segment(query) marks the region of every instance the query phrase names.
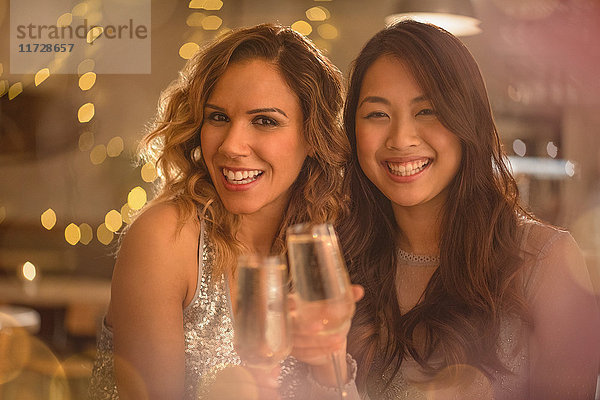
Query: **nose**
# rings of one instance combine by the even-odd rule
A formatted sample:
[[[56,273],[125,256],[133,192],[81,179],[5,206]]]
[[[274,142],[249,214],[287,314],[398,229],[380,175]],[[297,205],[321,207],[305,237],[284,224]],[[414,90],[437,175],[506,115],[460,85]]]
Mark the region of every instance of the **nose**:
[[[385,144],[387,148],[395,150],[410,147],[418,146],[421,142],[416,123],[412,118],[404,118],[402,119],[397,119],[392,122]]]
[[[218,149],[219,152],[229,158],[237,158],[251,155],[250,136],[249,130],[241,123],[231,123],[225,133],[222,141]]]

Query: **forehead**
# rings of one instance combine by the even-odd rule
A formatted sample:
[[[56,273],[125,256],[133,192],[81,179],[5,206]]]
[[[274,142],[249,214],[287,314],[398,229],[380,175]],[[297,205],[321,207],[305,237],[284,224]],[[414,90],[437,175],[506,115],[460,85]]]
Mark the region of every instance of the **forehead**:
[[[397,57],[389,55],[383,55],[378,58],[368,67],[361,83],[360,97],[376,94],[392,96],[408,95],[413,96],[418,95],[422,95],[423,90],[417,82],[407,63],[401,59]]]
[[[228,66],[223,74],[217,81],[209,97],[208,102],[244,104],[250,104],[254,107],[261,103],[266,106],[285,105],[289,107],[299,106],[297,96],[288,85],[278,67],[274,63],[259,59],[236,61]]]

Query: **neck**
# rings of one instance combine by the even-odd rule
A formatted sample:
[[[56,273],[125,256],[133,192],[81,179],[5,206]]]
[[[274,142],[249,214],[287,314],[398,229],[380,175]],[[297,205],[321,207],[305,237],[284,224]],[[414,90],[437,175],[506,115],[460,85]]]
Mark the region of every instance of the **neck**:
[[[269,255],[273,244],[274,239],[283,218],[283,210],[264,210],[264,212],[241,216],[241,224],[235,236],[250,252],[261,255]]]
[[[437,255],[439,252],[439,246],[440,228],[442,213],[442,207],[431,207],[431,205],[422,205],[411,207],[402,207],[392,203],[395,219],[400,231],[398,238],[398,245],[404,250],[413,254],[426,255]]]

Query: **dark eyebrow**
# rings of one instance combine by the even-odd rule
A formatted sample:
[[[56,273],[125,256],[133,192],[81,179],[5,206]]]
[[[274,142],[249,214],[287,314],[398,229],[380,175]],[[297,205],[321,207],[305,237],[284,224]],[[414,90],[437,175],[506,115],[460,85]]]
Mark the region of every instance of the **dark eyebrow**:
[[[390,105],[390,101],[387,99],[382,97],[376,96],[366,96],[360,103],[358,107],[359,108],[365,103],[382,103],[386,105]]]
[[[224,112],[227,111],[223,108],[209,103],[206,103],[205,106],[205,108],[210,108],[214,109],[218,111]]]
[[[270,107],[272,108],[262,108],[250,110],[246,112],[248,114],[252,114],[274,112],[281,114],[287,118],[288,118],[287,114],[282,110],[281,109],[274,107]]]
[[[391,104],[389,100],[383,97],[377,96],[366,96],[360,103],[358,107],[359,108],[365,103],[381,103],[389,106]],[[417,103],[425,101],[429,101],[429,97],[425,95],[421,95],[416,97],[411,100],[411,103]]]

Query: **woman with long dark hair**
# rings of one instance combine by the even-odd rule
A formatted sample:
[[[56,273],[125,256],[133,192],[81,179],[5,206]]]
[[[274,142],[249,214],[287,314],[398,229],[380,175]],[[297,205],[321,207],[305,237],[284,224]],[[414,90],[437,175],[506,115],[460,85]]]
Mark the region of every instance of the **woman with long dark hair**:
[[[599,314],[583,257],[570,234],[536,220],[520,205],[517,186],[507,166],[481,74],[471,54],[457,38],[436,26],[405,20],[376,34],[365,46],[353,65],[345,108],[345,128],[352,147],[352,158],[345,175],[351,188],[352,210],[340,230],[353,282],[365,286],[365,298],[358,303],[347,346],[358,362],[357,386],[362,394],[373,399],[467,398],[472,399],[593,399],[599,360]]]

